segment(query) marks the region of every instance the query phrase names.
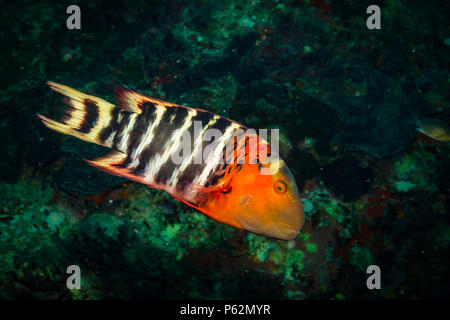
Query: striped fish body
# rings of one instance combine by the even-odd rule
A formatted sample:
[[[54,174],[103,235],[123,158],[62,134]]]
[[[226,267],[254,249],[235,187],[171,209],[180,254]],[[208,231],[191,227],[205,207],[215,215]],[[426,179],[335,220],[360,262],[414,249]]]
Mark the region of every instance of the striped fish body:
[[[86,160],[89,164],[111,174],[127,178],[168,192],[176,199],[189,205],[218,221],[237,227],[264,234],[254,217],[241,218],[232,212],[239,212],[253,201],[242,200],[249,188],[258,182],[272,190],[273,176],[265,177],[258,174],[262,166],[257,158],[252,164],[241,163],[235,160],[248,158],[248,152],[250,140],[258,145],[258,150],[269,149],[267,142],[258,137],[254,140],[242,134],[247,129],[238,123],[204,110],[182,106],[141,95],[128,89],[118,88],[115,93],[118,106],[96,97],[84,94],[69,87],[48,81],[50,88],[64,95],[69,106],[59,123],[39,114],[45,126],[60,132],[113,149],[108,155],[92,160]],[[296,235],[303,224],[303,211],[290,230]],[[294,180],[281,160],[284,173],[288,180]],[[213,131],[220,133],[217,139],[205,136]],[[247,210],[240,216],[245,216],[252,210]],[[293,202],[301,209],[300,201]],[[298,199],[298,193],[294,182],[295,192]]]

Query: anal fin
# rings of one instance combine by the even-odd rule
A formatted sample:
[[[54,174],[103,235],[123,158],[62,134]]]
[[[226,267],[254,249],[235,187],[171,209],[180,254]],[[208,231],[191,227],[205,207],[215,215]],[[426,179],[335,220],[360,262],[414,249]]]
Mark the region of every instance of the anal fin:
[[[127,154],[115,150],[104,156],[91,160],[84,159],[88,164],[99,169],[100,170],[109,174],[110,174],[125,178],[148,185],[149,184],[144,181],[144,177],[134,174],[128,167],[122,166],[125,162],[128,157]]]

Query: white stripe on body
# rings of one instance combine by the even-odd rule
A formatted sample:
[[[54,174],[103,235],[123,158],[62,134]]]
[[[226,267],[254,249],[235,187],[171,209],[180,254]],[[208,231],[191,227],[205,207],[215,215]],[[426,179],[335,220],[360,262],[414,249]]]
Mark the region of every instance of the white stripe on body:
[[[113,131],[111,134],[104,143],[105,146],[112,147],[113,143],[116,133],[116,131]]]
[[[203,150],[198,150],[201,148],[203,141],[203,136],[205,131],[210,127],[216,123],[220,116],[216,115],[203,127],[201,132],[194,142],[194,148],[191,153],[188,159],[182,163],[181,167],[176,167],[170,179],[167,184],[170,191],[175,192],[177,185],[180,174],[181,176],[185,170],[189,165],[193,163],[194,158],[197,152]]]
[[[169,139],[161,150],[165,150],[163,154],[156,154],[149,162],[146,166],[145,171],[145,176],[144,181],[150,184],[154,184],[154,180],[156,175],[159,171],[162,166],[166,163],[174,152],[178,150],[179,146],[179,141],[184,132],[193,124],[192,118],[196,116],[197,112],[195,109],[189,109],[188,113],[182,126],[178,129],[173,132],[170,139]]]
[[[129,169],[134,168],[139,164],[139,157],[144,148],[150,144],[154,136],[155,131],[161,121],[162,117],[166,110],[166,108],[162,106],[155,104],[156,108],[156,114],[155,121],[148,127],[139,144],[133,151],[130,156],[132,162],[128,167]]]
[[[128,141],[133,128],[135,123],[138,116],[138,114],[132,113],[134,114],[130,114],[129,121],[127,125],[123,131],[121,133],[120,140],[121,138],[120,143],[117,148],[120,151],[126,153],[127,151],[128,145]]]
[[[209,154],[207,159],[205,160],[207,165],[206,166],[201,174],[194,179],[193,184],[199,186],[204,186],[213,169],[220,163],[227,140],[232,137],[235,130],[241,127],[238,123],[233,123],[227,127],[220,141],[217,145],[213,152]]]

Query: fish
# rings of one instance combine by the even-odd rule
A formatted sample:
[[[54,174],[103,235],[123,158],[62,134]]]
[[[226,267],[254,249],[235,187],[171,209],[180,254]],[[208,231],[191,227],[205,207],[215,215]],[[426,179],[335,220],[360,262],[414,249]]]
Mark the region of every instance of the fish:
[[[292,240],[298,235],[304,223],[304,212],[295,179],[282,157],[271,158],[273,150],[268,142],[256,133],[242,134],[248,128],[234,121],[200,108],[187,107],[143,95],[124,87],[116,87],[115,92],[116,105],[94,96],[85,94],[68,86],[48,81],[49,88],[62,95],[68,107],[59,122],[37,113],[45,126],[60,133],[73,136],[84,141],[113,149],[107,155],[90,160],[83,159],[90,165],[110,174],[126,178],[169,193],[173,198],[193,208],[218,222],[275,239]],[[192,152],[182,156],[180,161],[173,161],[175,155],[186,144]],[[216,140],[206,135],[212,130],[221,133]],[[190,134],[195,138],[183,141],[184,133]],[[202,153],[201,161],[194,161]],[[257,152],[251,152],[255,147]]]
[[[435,140],[442,142],[450,142],[450,129],[449,125],[445,122],[441,120],[422,117],[420,118],[414,116],[414,121],[416,125],[416,131],[417,131]]]
[[[437,141],[446,142],[450,141],[450,129],[449,125],[445,122],[438,119],[428,118],[422,115],[416,110],[409,110],[408,112],[412,123],[416,126],[415,130]]]

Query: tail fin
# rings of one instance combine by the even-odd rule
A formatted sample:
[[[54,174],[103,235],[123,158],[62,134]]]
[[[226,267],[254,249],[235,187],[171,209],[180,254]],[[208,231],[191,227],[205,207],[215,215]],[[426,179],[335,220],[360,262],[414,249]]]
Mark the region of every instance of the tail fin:
[[[115,107],[113,104],[96,97],[84,94],[69,87],[49,81],[47,83],[51,89],[65,96],[68,107],[65,111],[64,115],[59,122],[48,118],[42,115],[38,114],[44,125],[51,129],[61,133],[71,135],[82,140],[93,143],[104,145],[98,137],[101,131],[108,126],[112,119],[112,112]]]

